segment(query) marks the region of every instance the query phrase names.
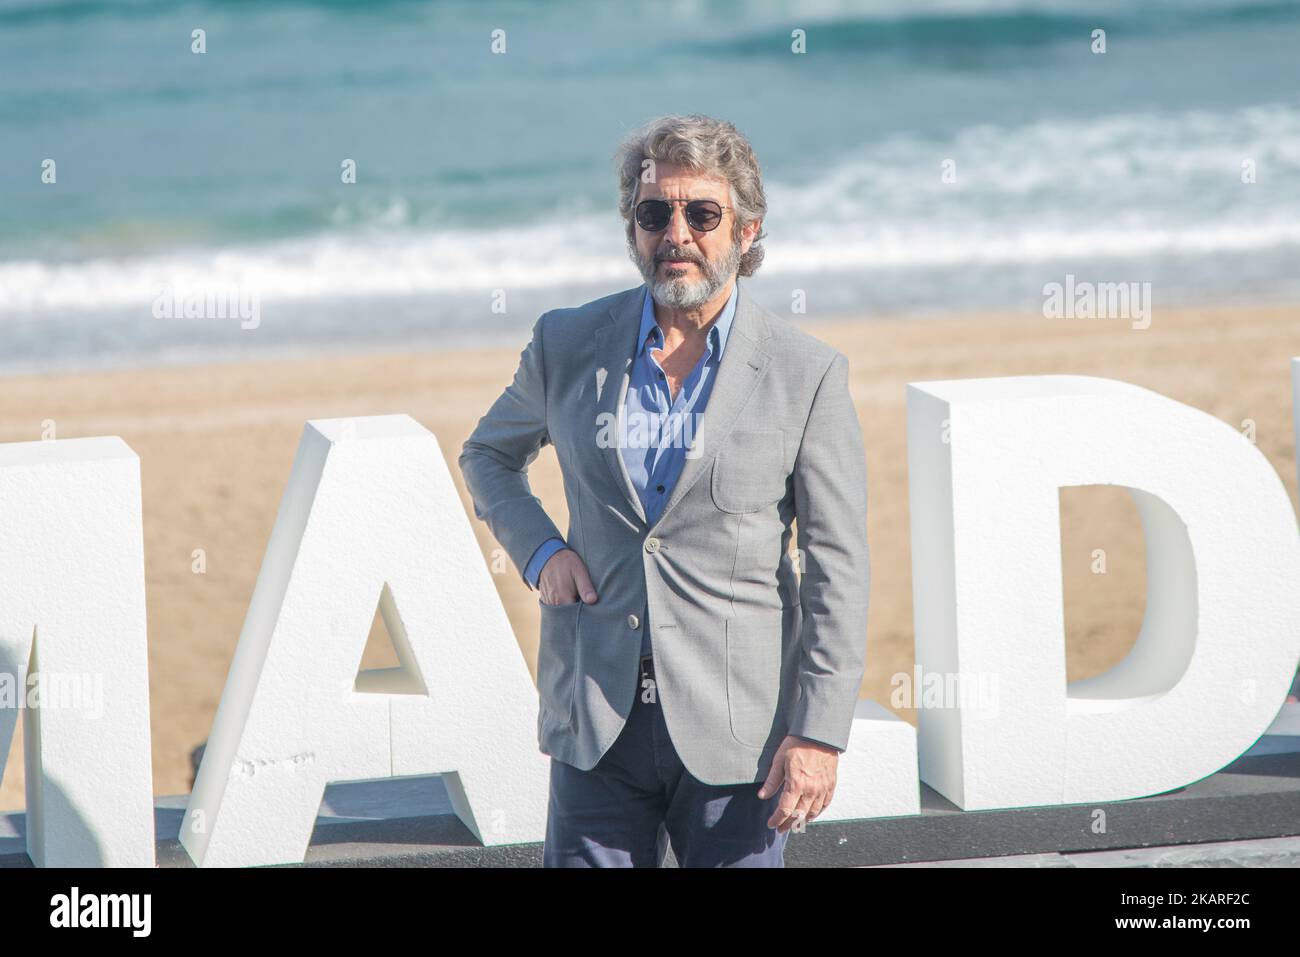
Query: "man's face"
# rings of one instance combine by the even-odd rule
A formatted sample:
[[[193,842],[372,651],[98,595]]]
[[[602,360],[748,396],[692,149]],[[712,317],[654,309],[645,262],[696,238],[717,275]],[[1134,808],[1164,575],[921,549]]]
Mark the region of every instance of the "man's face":
[[[634,243],[629,243],[629,253],[645,280],[655,301],[661,305],[680,308],[696,308],[714,298],[736,275],[740,258],[750,247],[760,224],[752,222],[742,230],[738,239],[733,239],[735,224],[728,183],[722,179],[705,176],[672,164],[658,163],[655,182],[641,183],[636,203],[648,199],[712,199],[724,208],[720,224],[711,231],[693,230],[685,220],[685,203],[672,203],[672,217],[667,227],[657,232],[648,232],[634,222]]]

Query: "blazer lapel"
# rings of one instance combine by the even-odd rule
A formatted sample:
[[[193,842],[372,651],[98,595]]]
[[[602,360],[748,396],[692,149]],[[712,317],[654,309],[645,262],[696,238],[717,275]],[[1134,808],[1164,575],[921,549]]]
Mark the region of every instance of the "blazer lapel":
[[[769,335],[766,321],[738,278],[739,287],[735,314],[705,411],[696,420],[698,425],[669,499],[656,522],[656,528],[694,484],[720,448],[722,442],[737,423],[739,415],[768,368],[772,357],[759,346]],[[616,423],[614,439],[597,450],[641,522],[646,523],[646,515],[622,459],[618,438],[625,433],[624,407],[646,288],[644,284],[618,301],[609,311],[609,320],[595,334],[597,435],[602,423]]]
[[[600,326],[595,335],[595,408],[593,441],[597,446],[596,451],[609,469],[615,482],[642,523],[646,520],[644,510],[624,464],[620,450],[620,439],[625,429],[624,406],[636,344],[635,339],[639,327],[645,289],[643,285],[624,296],[609,309],[609,321]],[[601,443],[596,440],[611,436],[609,424],[615,423],[611,441]]]

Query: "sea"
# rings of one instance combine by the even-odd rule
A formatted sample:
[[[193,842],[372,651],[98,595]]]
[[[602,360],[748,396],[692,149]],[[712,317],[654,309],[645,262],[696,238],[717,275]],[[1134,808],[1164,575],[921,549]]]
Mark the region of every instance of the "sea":
[[[452,2],[448,0],[0,0],[0,371],[19,372],[523,342],[539,314],[640,284],[618,213],[613,153],[622,136],[656,115],[697,112],[729,120],[750,139],[761,162],[768,204],[764,265],[744,283],[765,307],[798,320],[1040,312],[1048,282],[1150,282],[1153,312],[1164,306],[1300,302],[1300,3],[1244,0],[871,0]],[[186,315],[194,290],[213,291],[257,313]]]

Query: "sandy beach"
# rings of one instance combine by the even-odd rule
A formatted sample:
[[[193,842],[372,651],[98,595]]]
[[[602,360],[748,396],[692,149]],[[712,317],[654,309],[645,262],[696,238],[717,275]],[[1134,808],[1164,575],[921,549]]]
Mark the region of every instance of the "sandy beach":
[[[209,731],[305,419],[406,412],[435,433],[486,557],[497,544],[473,516],[456,463],[463,440],[513,375],[524,333],[517,348],[247,363],[5,379],[0,387],[0,442],[39,440],[44,419],[54,420],[59,438],[118,434],[141,456],[143,481],[154,790],[159,795],[187,792],[190,781],[189,753]],[[1128,321],[997,316],[797,323],[849,356],[854,396],[868,451],[872,586],[867,670],[861,695],[890,703],[890,677],[913,666],[904,384],[910,381],[1049,373],[1091,374],[1125,380],[1194,406],[1235,426],[1254,420],[1257,442],[1296,500],[1289,357],[1300,354],[1300,307],[1270,307],[1156,312],[1149,329],[1133,330]],[[1072,681],[1103,671],[1123,657],[1134,641],[1143,613],[1145,580],[1141,533],[1136,511],[1122,489],[1087,488],[1062,493],[1068,676]],[[530,670],[536,668],[537,600],[510,566],[494,577]],[[558,464],[549,447],[531,469],[532,486],[562,530],[568,526]],[[0,790],[0,809],[21,808],[25,804],[20,727]],[[1096,547],[1107,550],[1107,574],[1091,573],[1091,555]],[[207,574],[191,571],[195,548],[207,551]],[[365,668],[393,663],[385,654],[368,654]],[[895,709],[914,724],[912,710]]]

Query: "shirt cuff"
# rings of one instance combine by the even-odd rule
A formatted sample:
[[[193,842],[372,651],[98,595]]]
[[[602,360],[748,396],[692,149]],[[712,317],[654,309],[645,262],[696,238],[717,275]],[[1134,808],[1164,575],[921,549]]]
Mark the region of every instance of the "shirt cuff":
[[[536,589],[540,573],[549,558],[557,551],[567,546],[562,538],[552,537],[541,544],[535,551],[524,572],[525,581],[532,588]]]

